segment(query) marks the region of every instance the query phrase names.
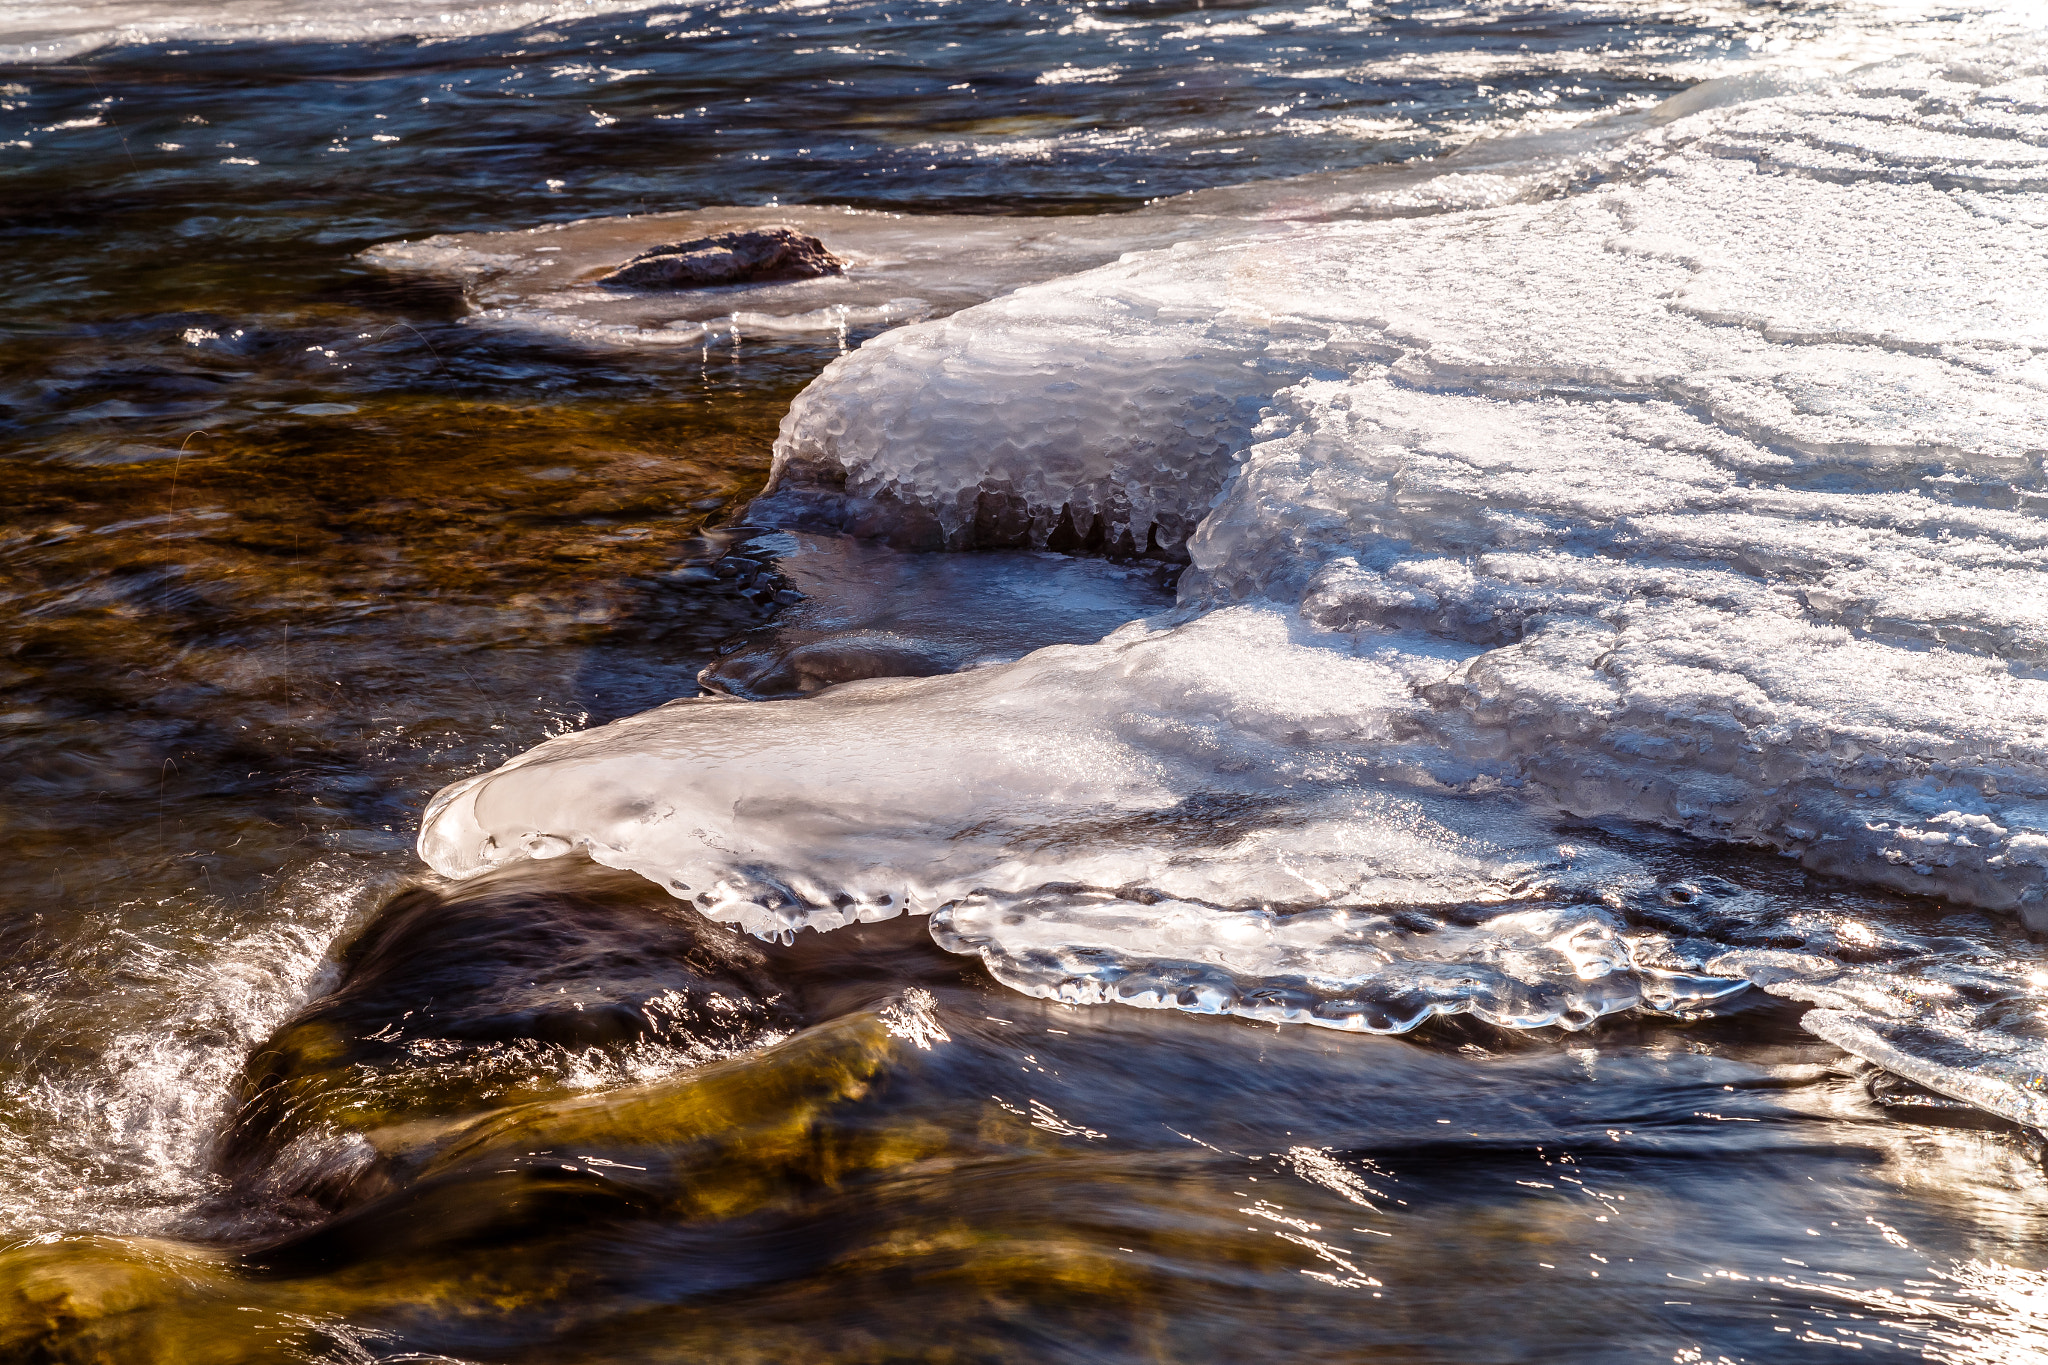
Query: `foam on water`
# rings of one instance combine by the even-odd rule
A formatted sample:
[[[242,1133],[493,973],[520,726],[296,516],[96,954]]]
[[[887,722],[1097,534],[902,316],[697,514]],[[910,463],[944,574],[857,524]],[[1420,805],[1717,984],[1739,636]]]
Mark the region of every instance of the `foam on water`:
[[[218,902],[204,904],[180,924],[127,927],[120,907],[50,975],[68,988],[42,993],[15,991],[8,1022],[17,1047],[62,1049],[61,1040],[97,1025],[104,1043],[0,1089],[8,1114],[0,1142],[12,1176],[0,1204],[0,1225],[11,1237],[58,1231],[155,1232],[217,1188],[209,1156],[230,1109],[236,1080],[248,1054],[305,998],[325,985],[329,945],[398,879],[366,875],[342,861],[322,859],[302,867],[261,912],[240,915]]]
[[[854,683],[799,702],[680,704],[550,744],[439,796],[422,827],[421,853],[449,876],[583,847],[761,935],[934,910],[934,934],[1029,992],[1397,1030],[1439,1011],[1572,1026],[1621,1007],[1692,1011],[1745,981],[1819,1005],[1814,1030],[1950,1095],[2038,1124],[2038,955],[2010,921],[1930,917],[1885,889],[2048,919],[2048,696],[2039,677],[2048,602],[2039,585],[2048,269],[2031,234],[2048,205],[2048,59],[2015,49],[1886,64],[1816,88],[1674,114],[1598,152],[1584,194],[1426,219],[1313,223],[1142,253],[879,338],[828,369],[786,419],[767,515],[926,545],[1037,545],[1092,527],[1098,545],[1189,556],[1178,613],[955,677]],[[1828,892],[1708,876],[1695,853],[1643,843],[1643,827],[1766,847],[1874,890]]]

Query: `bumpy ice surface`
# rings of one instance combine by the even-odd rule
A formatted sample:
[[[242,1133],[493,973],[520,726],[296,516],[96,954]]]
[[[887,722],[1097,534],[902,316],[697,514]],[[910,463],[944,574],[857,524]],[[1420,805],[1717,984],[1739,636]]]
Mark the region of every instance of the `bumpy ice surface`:
[[[1548,201],[1413,219],[1300,223],[1143,253],[885,336],[837,362],[792,408],[763,514],[931,545],[1044,545],[1066,531],[1190,561],[1176,613],[953,677],[855,682],[798,702],[686,702],[549,744],[436,798],[420,849],[449,876],[583,847],[761,935],[930,911],[936,936],[1026,991],[1389,1031],[1457,1010],[1512,1024],[1581,1023],[1616,1008],[1698,1009],[1747,983],[1814,1004],[1813,1030],[1919,1082],[2026,1122],[2043,1123],[2039,956],[2018,925],[2048,925],[2048,735],[2041,456],[2048,450],[2048,60],[2005,52],[1881,65],[1825,86],[1686,113],[1588,156],[1581,191]],[[1697,837],[1784,854],[1730,864]]]

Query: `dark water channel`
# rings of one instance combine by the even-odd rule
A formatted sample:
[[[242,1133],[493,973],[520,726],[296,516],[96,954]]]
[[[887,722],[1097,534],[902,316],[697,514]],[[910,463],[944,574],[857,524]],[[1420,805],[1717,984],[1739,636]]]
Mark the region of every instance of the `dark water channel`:
[[[459,290],[357,261],[375,242],[639,211],[775,201],[970,213],[1108,212],[1183,190],[1440,153],[1468,135],[1659,99],[1778,39],[1803,42],[1836,21],[1828,7],[827,4],[658,10],[434,40],[182,41],[0,71],[0,224],[11,269],[0,312],[0,829],[14,855],[0,900],[0,1359],[68,1361],[1279,1360],[1781,1362],[1860,1352],[1987,1363],[2048,1355],[2039,1139],[1888,1079],[1797,1029],[1795,1009],[1755,997],[1695,1022],[1618,1018],[1576,1035],[1440,1022],[1399,1040],[1023,999],[904,920],[771,945],[735,936],[635,878],[565,861],[452,888],[423,879],[410,844],[425,798],[550,736],[688,695],[719,643],[772,617],[772,593],[719,575],[787,404],[842,343],[760,342],[669,352],[600,351],[465,324]],[[1768,859],[1730,855],[1750,884],[1795,876]]]

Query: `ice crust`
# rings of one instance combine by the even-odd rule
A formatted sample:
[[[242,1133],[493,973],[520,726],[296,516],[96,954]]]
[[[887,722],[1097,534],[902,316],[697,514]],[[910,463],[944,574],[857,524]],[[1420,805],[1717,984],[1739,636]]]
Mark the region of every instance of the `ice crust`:
[[[791,409],[762,517],[924,546],[1045,545],[1068,533],[1101,550],[1189,557],[1175,612],[957,676],[850,683],[798,702],[686,702],[549,744],[435,799],[420,850],[446,875],[577,849],[656,879],[713,916],[770,936],[912,911],[1019,989],[1077,1002],[1111,1000],[1386,1031],[1444,1012],[1571,1028],[1619,1008],[1696,1011],[1744,983],[1811,1004],[1815,1032],[1927,1086],[2023,1122],[2041,1122],[2040,957],[2020,926],[2048,927],[2048,598],[2041,573],[2048,390],[2048,60],[2011,44],[1995,54],[1893,62],[1830,83],[1672,115],[1600,151],[1562,198],[1422,218],[1301,223],[1144,252],[881,337],[838,361]],[[1773,851],[1727,872],[1700,838]]]

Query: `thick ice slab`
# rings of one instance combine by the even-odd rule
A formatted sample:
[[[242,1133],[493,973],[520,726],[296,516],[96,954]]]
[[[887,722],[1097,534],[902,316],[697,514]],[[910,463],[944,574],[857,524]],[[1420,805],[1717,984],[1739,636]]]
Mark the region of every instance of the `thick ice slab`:
[[[1741,980],[1825,1006],[1817,1030],[1933,1087],[2031,1122],[2007,1081],[2044,1060],[2031,1030],[2038,954],[2009,921],[1954,924],[1887,899],[1886,889],[2048,922],[2048,597],[2042,586],[2048,268],[2035,225],[2048,213],[2046,61],[2014,52],[1871,68],[1833,85],[1684,114],[1616,147],[1600,184],[1560,199],[1425,219],[1320,223],[1143,254],[891,334],[836,363],[792,408],[764,516],[827,522],[908,545],[1070,545],[1191,557],[1175,617],[953,677],[851,684],[799,703],[683,704],[547,746],[436,800],[421,851],[450,875],[583,846],[761,934],[932,910],[936,934],[1025,990],[1382,1029],[1461,1009],[1509,1023],[1581,1023],[1616,1007],[1695,1009]],[[1872,889],[1842,893],[1710,875],[1703,851],[1644,852],[1643,827],[1761,847]]]
[[[518,856],[554,856],[582,846],[601,862],[643,872],[715,915],[764,934],[930,910],[978,889],[1025,891],[1055,879],[1105,887],[1144,885],[1217,903],[1324,900],[1336,877],[1407,899],[1482,899],[1523,877],[1521,848],[1547,837],[1514,803],[1452,804],[1437,812],[1354,790],[1365,763],[1399,771],[1386,720],[1412,708],[1413,682],[1444,667],[1434,651],[1369,656],[1297,643],[1291,614],[1247,606],[1180,626],[1134,624],[1098,646],[1049,646],[1016,663],[946,677],[856,682],[791,702],[683,701],[597,731],[564,737],[437,797],[422,832],[422,851],[438,869],[460,877]]]
[[[827,468],[864,501],[853,524],[958,539],[1025,525],[1032,537],[1099,518],[1127,545],[1174,543],[1199,519],[1183,602],[1282,601],[1328,630],[1418,630],[1488,648],[1428,686],[1427,725],[1459,712],[1520,781],[1575,814],[1628,816],[1792,850],[1813,866],[2000,909],[2032,906],[2043,896],[2039,661],[2044,638],[2040,452],[2048,447],[2041,331],[2048,289],[2032,229],[1984,212],[1943,185],[1975,163],[1910,159],[1848,181],[1780,169],[1819,141],[1919,147],[1928,125],[1967,125],[1974,110],[2010,120],[2029,79],[1900,66],[1827,93],[1788,96],[1678,122],[1640,141],[1634,179],[1549,205],[1422,223],[1339,224],[1131,259],[863,347],[799,400],[784,428],[782,482],[798,488]],[[1986,165],[2026,160],[2003,134],[1984,134]],[[1910,106],[1892,92],[1914,80],[1927,91]]]

